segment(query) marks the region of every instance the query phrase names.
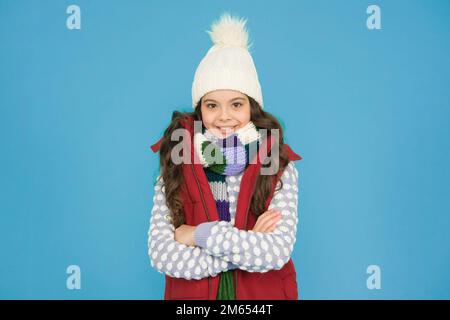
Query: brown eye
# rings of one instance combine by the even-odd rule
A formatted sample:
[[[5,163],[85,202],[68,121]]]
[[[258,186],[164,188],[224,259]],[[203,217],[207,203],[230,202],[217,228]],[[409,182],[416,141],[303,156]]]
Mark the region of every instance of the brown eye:
[[[217,105],[213,104],[207,104],[206,107],[209,108],[213,108]],[[209,107],[212,106],[214,107]]]
[[[233,106],[235,106],[237,108],[241,106],[243,104],[239,103],[234,103]]]

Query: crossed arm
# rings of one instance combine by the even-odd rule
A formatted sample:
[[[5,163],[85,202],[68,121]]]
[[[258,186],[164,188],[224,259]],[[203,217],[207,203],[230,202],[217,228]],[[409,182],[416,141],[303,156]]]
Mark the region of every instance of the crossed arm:
[[[259,216],[258,220],[253,230],[245,231],[234,227],[230,222],[222,221],[206,222],[194,227],[185,225],[181,226],[175,230],[170,218],[171,214],[166,204],[162,179],[158,179],[155,188],[154,202],[148,234],[148,246],[151,265],[159,271],[172,277],[188,279],[199,279],[210,276],[214,276],[225,271],[237,268],[251,272],[263,272],[280,269],[289,261],[296,239],[298,216],[297,212],[298,196],[298,172],[291,161],[282,173],[283,188],[276,191],[269,206],[269,211]],[[274,209],[281,213],[277,219]]]

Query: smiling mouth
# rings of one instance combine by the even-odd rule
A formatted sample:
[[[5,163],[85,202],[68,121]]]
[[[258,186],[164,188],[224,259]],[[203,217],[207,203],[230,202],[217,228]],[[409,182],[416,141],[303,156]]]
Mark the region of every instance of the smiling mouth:
[[[224,134],[234,132],[236,127],[238,126],[226,126],[220,127],[216,126],[217,129],[221,131],[220,132]]]

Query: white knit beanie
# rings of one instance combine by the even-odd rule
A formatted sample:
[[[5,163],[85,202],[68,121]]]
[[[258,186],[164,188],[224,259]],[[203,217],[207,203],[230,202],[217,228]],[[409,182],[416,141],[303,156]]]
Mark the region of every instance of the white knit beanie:
[[[246,20],[241,18],[233,17],[230,14],[226,13],[220,17],[219,21],[213,23],[211,27],[211,31],[205,31],[210,35],[211,39],[214,44],[209,50],[198,66],[195,73],[192,88],[192,98],[193,108],[195,108],[201,98],[206,94],[214,90],[223,89],[235,90],[254,98],[263,108],[263,101],[261,89],[256,69],[251,55],[248,50],[252,44],[248,45],[248,34],[245,28]]]

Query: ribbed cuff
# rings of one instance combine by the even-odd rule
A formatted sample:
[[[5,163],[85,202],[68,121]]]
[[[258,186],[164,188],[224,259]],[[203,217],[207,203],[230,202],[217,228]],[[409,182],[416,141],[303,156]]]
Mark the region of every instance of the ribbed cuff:
[[[206,247],[206,242],[211,232],[211,228],[219,222],[217,221],[211,221],[213,222],[208,222],[202,223],[198,225],[197,226],[194,232],[194,239],[195,245],[204,248]]]

